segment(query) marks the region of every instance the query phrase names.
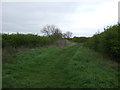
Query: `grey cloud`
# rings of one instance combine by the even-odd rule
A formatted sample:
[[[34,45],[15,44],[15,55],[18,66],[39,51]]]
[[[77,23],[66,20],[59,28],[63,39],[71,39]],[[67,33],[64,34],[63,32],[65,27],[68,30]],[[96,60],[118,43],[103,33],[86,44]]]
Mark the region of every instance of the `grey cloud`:
[[[95,29],[97,32],[97,28],[92,28],[88,27],[87,29],[87,24],[85,28],[82,28],[80,25],[80,28],[75,28],[70,27],[77,21],[72,18],[74,18],[74,14],[82,13],[87,12],[91,12],[89,13],[95,12],[96,8],[99,5],[101,5],[105,2],[100,2],[99,0],[99,3],[95,2],[88,3],[68,2],[40,2],[36,3],[32,2],[6,2],[2,4],[3,10],[2,14],[3,16],[2,20],[3,32],[22,32],[26,33],[29,32],[36,33],[40,33],[40,28],[41,30],[43,26],[47,24],[53,24],[57,26],[64,32],[69,31],[73,32],[73,34],[78,36],[82,35],[91,36],[94,32],[95,34]],[[87,21],[85,18],[84,21]]]
[[[75,6],[71,7],[71,2],[70,4],[66,4],[62,3],[61,4],[57,3],[3,3],[3,26],[4,26],[6,27],[2,29],[6,31],[13,27],[19,30],[24,26],[25,28],[25,26],[32,27],[28,25],[35,25],[33,26],[40,24],[38,25],[44,24],[42,25],[47,24],[58,23],[62,21],[64,22],[62,22],[64,25],[65,18],[66,20],[70,13],[73,12],[76,7]],[[68,5],[67,7],[65,6]],[[25,29],[24,27],[23,30]]]

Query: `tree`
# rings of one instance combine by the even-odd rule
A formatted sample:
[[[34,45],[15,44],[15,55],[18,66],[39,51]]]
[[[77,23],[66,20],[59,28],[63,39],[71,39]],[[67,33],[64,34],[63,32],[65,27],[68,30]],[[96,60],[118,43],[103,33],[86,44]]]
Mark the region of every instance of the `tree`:
[[[67,37],[66,33],[63,33],[62,36],[63,38],[67,38]]]
[[[72,36],[72,32],[68,31],[66,33],[66,37],[69,38]]]
[[[51,34],[51,29],[53,29],[53,26],[47,25],[46,26],[45,25],[41,31],[43,33],[44,33],[45,36],[50,36]]]
[[[62,33],[60,29],[56,28],[52,33],[52,35],[51,36],[55,38],[62,38]]]
[[[45,36],[50,36],[54,38],[62,38],[62,33],[60,29],[54,25],[46,25],[46,27],[45,25],[41,31],[43,33],[44,33]]]

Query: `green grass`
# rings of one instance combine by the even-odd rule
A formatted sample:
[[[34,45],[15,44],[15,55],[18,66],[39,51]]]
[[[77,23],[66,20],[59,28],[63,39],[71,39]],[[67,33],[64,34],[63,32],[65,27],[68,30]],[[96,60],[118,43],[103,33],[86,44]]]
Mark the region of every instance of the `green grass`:
[[[14,63],[4,63],[3,68],[3,88],[117,88],[118,86],[118,70],[117,72],[118,67],[117,63],[103,57],[99,54],[83,47],[84,46],[77,44],[79,45],[74,45],[62,48],[58,47],[53,47],[38,49],[33,49],[23,50],[15,55],[13,56],[14,60]]]

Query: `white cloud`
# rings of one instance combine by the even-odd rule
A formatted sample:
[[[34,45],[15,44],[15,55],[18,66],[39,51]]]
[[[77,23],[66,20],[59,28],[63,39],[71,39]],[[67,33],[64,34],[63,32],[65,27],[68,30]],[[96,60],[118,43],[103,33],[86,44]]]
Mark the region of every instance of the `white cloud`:
[[[118,11],[117,2],[112,1],[108,2],[92,6],[93,5],[88,5],[88,6],[81,8],[79,5],[77,10],[73,17],[74,23],[72,24],[72,28],[75,28],[80,30],[78,31],[85,30],[86,33],[90,30],[92,33],[93,31],[92,35],[93,33],[97,32],[98,28],[100,31],[103,31],[103,27],[117,23],[118,17],[117,15]],[[81,11],[82,8],[84,10],[86,7],[86,10],[82,12]],[[85,27],[90,28],[88,29],[84,29]],[[91,11],[87,11],[87,9],[89,10]],[[96,31],[93,30],[97,29],[96,30]]]

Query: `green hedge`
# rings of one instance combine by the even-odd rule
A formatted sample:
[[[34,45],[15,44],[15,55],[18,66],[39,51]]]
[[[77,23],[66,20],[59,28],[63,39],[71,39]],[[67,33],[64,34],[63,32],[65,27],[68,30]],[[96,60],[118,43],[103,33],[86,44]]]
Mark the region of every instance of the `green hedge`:
[[[120,39],[119,41],[120,37],[120,24],[116,24],[118,25],[115,25],[108,27],[105,29],[104,28],[104,32],[97,34],[96,34],[88,40],[85,44],[85,46],[89,47],[90,48],[96,50],[94,51],[98,51],[106,55],[119,62],[120,62],[120,58],[119,60],[120,56]]]
[[[15,47],[15,48],[23,46],[28,47],[32,47],[41,46],[48,45],[54,42],[56,40],[51,37],[40,36],[31,34],[2,34],[2,45],[3,49],[5,47]]]

